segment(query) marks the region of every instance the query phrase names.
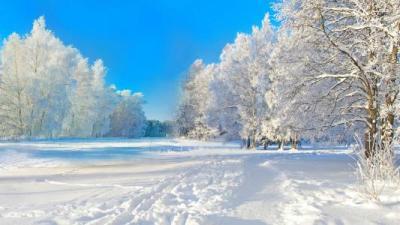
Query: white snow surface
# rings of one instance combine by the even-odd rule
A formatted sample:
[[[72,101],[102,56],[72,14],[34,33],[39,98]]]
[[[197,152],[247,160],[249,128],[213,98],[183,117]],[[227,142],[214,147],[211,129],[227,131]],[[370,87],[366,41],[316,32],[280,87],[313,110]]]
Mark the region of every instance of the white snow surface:
[[[18,143],[6,142],[0,144],[0,224],[126,224],[155,225],[232,225],[301,224],[362,224],[400,224],[400,190],[385,197],[378,203],[369,200],[359,191],[360,187],[355,176],[355,162],[352,151],[343,147],[327,148],[307,148],[303,150],[278,152],[274,150],[242,150],[236,143],[209,142],[169,139],[149,139],[133,140],[104,139],[100,140],[71,140],[20,142]]]

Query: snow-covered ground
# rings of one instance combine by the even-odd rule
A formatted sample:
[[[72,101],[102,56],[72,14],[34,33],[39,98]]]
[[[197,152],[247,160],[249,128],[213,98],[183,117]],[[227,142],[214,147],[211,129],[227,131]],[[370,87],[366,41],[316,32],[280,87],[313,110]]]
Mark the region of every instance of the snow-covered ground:
[[[247,151],[239,149],[238,145],[213,142],[204,143],[192,141],[159,139],[127,140],[106,139],[102,140],[77,140],[6,143],[0,143],[0,224],[89,224],[192,225],[196,224],[217,225],[312,224],[400,224],[400,191],[385,197],[381,203],[370,202],[358,191],[359,187],[355,174],[355,161],[351,151],[344,148],[307,149],[295,152],[257,151]]]

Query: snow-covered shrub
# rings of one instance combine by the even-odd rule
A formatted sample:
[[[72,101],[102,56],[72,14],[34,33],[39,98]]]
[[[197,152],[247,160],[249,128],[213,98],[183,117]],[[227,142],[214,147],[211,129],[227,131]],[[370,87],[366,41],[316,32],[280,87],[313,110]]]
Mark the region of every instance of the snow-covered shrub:
[[[358,160],[357,165],[357,175],[361,184],[361,192],[367,195],[368,198],[378,201],[380,201],[383,194],[390,194],[400,189],[400,167],[396,165],[396,160],[394,150],[394,144],[383,144],[380,138],[376,138],[375,144],[371,147],[372,151],[371,155],[367,157],[365,153],[365,148],[360,140],[355,148]]]

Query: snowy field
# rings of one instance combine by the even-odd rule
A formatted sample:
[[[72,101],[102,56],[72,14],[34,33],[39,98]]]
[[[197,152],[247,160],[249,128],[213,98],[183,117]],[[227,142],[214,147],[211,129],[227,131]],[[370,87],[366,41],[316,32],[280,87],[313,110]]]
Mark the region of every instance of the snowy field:
[[[382,198],[382,203],[369,202],[360,192],[355,173],[355,161],[351,151],[344,148],[305,149],[296,152],[256,151],[241,150],[237,145],[220,143],[162,139],[122,140],[109,140],[73,141],[5,143],[0,143],[0,224],[92,224],[191,225],[199,224],[210,225],[321,224],[362,224],[400,224],[400,192]]]

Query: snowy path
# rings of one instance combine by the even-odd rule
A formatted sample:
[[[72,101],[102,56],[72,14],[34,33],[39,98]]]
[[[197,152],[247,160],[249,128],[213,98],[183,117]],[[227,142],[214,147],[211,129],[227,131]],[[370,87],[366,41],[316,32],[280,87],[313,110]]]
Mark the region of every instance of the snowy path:
[[[172,171],[168,171],[169,163],[160,167],[159,162],[153,162],[160,171],[142,171],[138,173],[122,172],[122,169],[136,171],[136,167],[124,166],[115,171],[115,168],[103,168],[100,172],[93,173],[101,168],[78,168],[64,171],[54,174],[38,175],[30,178],[23,176],[1,177],[2,183],[0,198],[3,205],[0,209],[0,222],[14,224],[16,222],[46,224],[165,224],[204,224],[204,217],[213,214],[224,213],[223,202],[230,197],[234,188],[241,183],[241,160],[220,160],[210,158],[202,161],[190,160],[189,167],[186,162],[172,163]],[[29,205],[14,201],[13,196],[17,196],[23,201],[29,200]],[[19,185],[35,189],[27,190]],[[23,175],[27,171],[17,171]],[[100,174],[108,174],[102,178]],[[42,195],[47,199],[41,199]]]
[[[352,166],[354,162],[347,151],[301,151],[297,153],[247,152],[236,150],[225,150],[220,146],[214,150],[208,145],[204,149],[197,151],[165,153],[156,158],[141,160],[97,163],[92,165],[62,163],[57,166],[54,162],[34,165],[23,163],[16,167],[4,166],[0,170],[0,224],[128,224],[151,225],[254,225],[277,224],[397,224],[400,219],[400,192],[388,201],[381,204],[368,202],[358,193]]]
[[[385,203],[379,204],[368,202],[358,191],[352,167],[353,159],[345,154],[332,154],[320,155],[299,153],[290,156],[282,155],[250,157],[250,162],[246,163],[250,168],[245,169],[247,175],[245,181],[249,185],[254,183],[257,188],[253,187],[252,193],[242,193],[243,198],[234,211],[233,215],[240,218],[255,219],[254,225],[263,224],[288,224],[292,225],[313,224],[397,224],[400,219],[400,192],[389,201]],[[242,192],[246,192],[250,188],[243,186]]]

